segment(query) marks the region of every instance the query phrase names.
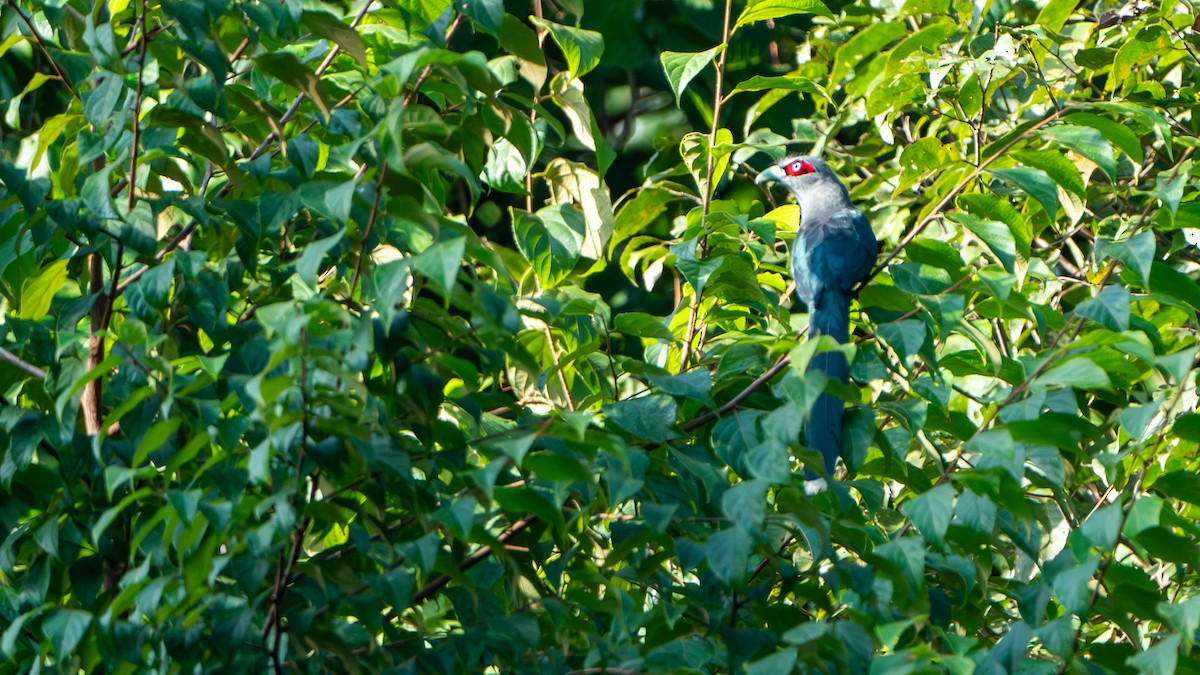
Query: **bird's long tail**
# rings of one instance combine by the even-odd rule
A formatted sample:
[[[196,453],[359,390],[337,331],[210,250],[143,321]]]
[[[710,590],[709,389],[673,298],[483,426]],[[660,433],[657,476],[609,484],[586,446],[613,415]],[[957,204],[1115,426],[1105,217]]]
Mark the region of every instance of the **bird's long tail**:
[[[832,475],[842,448],[844,403],[840,397],[823,392],[813,405],[805,431],[805,445],[819,451],[823,459],[827,475]],[[849,297],[841,293],[826,290],[810,312],[809,336],[814,339],[819,335],[829,335],[842,344],[849,340]],[[844,383],[848,382],[848,365],[842,352],[823,352],[816,355],[810,363],[809,370],[822,370],[829,379]],[[806,478],[811,479],[817,477],[810,467],[805,469]]]

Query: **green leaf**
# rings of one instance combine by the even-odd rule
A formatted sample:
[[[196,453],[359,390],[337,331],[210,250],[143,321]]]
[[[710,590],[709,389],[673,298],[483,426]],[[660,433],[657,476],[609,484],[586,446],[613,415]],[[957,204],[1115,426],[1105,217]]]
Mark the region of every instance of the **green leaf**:
[[[985,220],[966,213],[951,213],[948,218],[962,225],[986,245],[988,249],[1007,272],[1012,273],[1016,270],[1017,257],[1016,252],[1016,241],[1010,229],[1006,224],[992,220]]]
[[[575,203],[583,213],[586,225],[584,241],[580,248],[580,257],[592,260],[602,260],[615,228],[615,217],[607,188],[597,171],[583,164],[560,158],[554,158],[547,165],[543,176],[553,192],[555,203]]]
[[[1067,20],[1078,4],[1078,0],[1049,0],[1039,13],[1036,19],[1037,24],[1052,33],[1058,33],[1063,27]]]
[[[1106,372],[1093,361],[1085,357],[1076,357],[1056,365],[1041,375],[1036,381],[1036,385],[1043,388],[1054,387],[1071,387],[1079,389],[1107,389],[1111,387],[1111,382]]]
[[[766,495],[770,482],[765,480],[755,479],[741,482],[725,491],[721,499],[721,508],[723,513],[740,528],[750,532],[759,532],[762,528],[767,501]]]
[[[1200,443],[1200,414],[1196,413],[1182,415],[1175,419],[1172,428],[1175,435],[1179,438],[1194,442]]]
[[[1131,303],[1129,291],[1123,286],[1113,284],[1105,287],[1093,298],[1079,304],[1075,310],[1078,315],[1092,320],[1114,331],[1123,331],[1128,330],[1131,316]]]
[[[1141,67],[1147,65],[1166,51],[1172,48],[1173,39],[1162,25],[1148,25],[1139,30],[1132,39],[1123,40],[1113,61],[1113,65],[1106,89],[1114,90],[1126,82]]]
[[[1117,259],[1137,275],[1145,287],[1152,288],[1151,277],[1156,251],[1156,240],[1152,231],[1143,231],[1119,242],[1099,241],[1097,246],[1099,254]]]
[[[663,320],[648,314],[639,312],[625,312],[614,316],[614,323],[617,330],[625,334],[645,338],[671,341],[675,340],[674,335],[668,327],[664,325]]]
[[[500,32],[505,15],[503,0],[466,0],[462,6],[463,13],[470,18],[473,23],[487,32],[497,36]]]
[[[680,103],[681,97],[691,80],[713,61],[720,52],[724,50],[724,44],[702,52],[692,53],[664,51],[660,55],[660,59],[671,89],[675,94],[677,107]]]
[[[1180,204],[1184,194],[1184,187],[1189,181],[1189,175],[1191,167],[1191,160],[1180,165],[1170,176],[1161,173],[1156,176],[1156,186],[1159,198],[1167,208],[1173,220],[1178,213]]]
[[[1161,262],[1153,262],[1151,266],[1149,284],[1152,291],[1171,296],[1187,304],[1195,311],[1200,311],[1200,286],[1188,276]]]
[[[880,324],[877,328],[877,335],[894,349],[907,365],[911,365],[926,341],[927,335],[927,328],[924,321],[917,319],[910,319],[902,321]]]
[[[651,373],[647,375],[656,388],[672,396],[688,398],[706,403],[711,403],[712,376],[706,369],[695,369],[676,375],[662,375]]]
[[[787,648],[749,663],[745,667],[745,675],[775,675],[788,674],[794,672],[798,653],[796,648]]]
[[[710,641],[697,635],[690,635],[675,639],[650,649],[642,665],[648,672],[668,672],[683,669],[698,670],[712,659],[716,650]]]
[[[972,74],[962,85],[958,94],[957,99],[965,115],[972,118],[979,114],[982,109],[983,99],[984,93],[977,74]]]
[[[327,253],[339,243],[344,235],[345,230],[340,230],[333,235],[311,242],[305,247],[296,267],[296,274],[309,285],[315,287],[318,273]]]
[[[903,576],[901,580],[905,582],[912,588],[921,588],[925,564],[926,545],[921,536],[907,536],[899,539],[890,541],[876,548],[875,555],[896,565]]]
[[[589,484],[593,483],[591,471],[579,460],[575,458],[551,453],[535,453],[527,456],[522,464],[524,468],[535,473],[541,480],[569,483],[576,483]]]
[[[1110,181],[1116,181],[1117,166],[1113,147],[1103,135],[1094,128],[1069,124],[1061,124],[1042,129],[1042,134],[1056,141],[1095,163],[1105,172]]]
[[[1148,649],[1126,659],[1125,663],[1133,668],[1141,675],[1172,675],[1177,672],[1177,665],[1179,657],[1179,648],[1181,636],[1176,633],[1165,637]]]
[[[326,122],[330,120],[330,110],[323,93],[320,78],[291,52],[275,52],[254,57],[255,64],[261,71],[298,90],[317,106]]]
[[[1159,476],[1151,486],[1166,496],[1182,502],[1200,505],[1200,475],[1190,471],[1173,471]]]
[[[809,78],[794,74],[780,76],[754,76],[740,83],[730,92],[730,96],[742,92],[748,92],[768,90],[794,91],[812,94],[830,103],[834,102],[824,88]]]
[[[695,132],[685,135],[680,144],[680,152],[701,194],[712,192],[724,176],[729,164],[730,158],[729,146],[732,142],[732,132],[725,128],[717,129],[715,143],[710,147],[708,135]],[[707,173],[709,152],[713,155],[712,185],[709,185]]]
[[[1120,504],[1107,504],[1091,513],[1081,527],[1082,532],[1100,551],[1110,551],[1115,544],[1119,533],[1122,521],[1122,509]]]
[[[1025,259],[1030,258],[1033,235],[1032,228],[1029,222],[1019,211],[1006,201],[989,194],[966,194],[958,196],[956,203],[958,207],[977,217],[987,220],[996,219],[1006,224],[1012,234],[1017,253]]]
[[[1043,151],[1024,151],[1012,153],[1012,156],[1027,166],[1042,170],[1060,186],[1082,198],[1086,198],[1086,189],[1080,172],[1074,163],[1058,151],[1053,150]]]
[[[20,302],[18,308],[18,316],[23,319],[34,321],[39,321],[47,315],[55,295],[63,286],[67,277],[68,260],[57,260],[44,268],[31,278],[27,279],[21,286]]]
[[[448,298],[455,286],[458,274],[462,268],[464,255],[467,241],[465,237],[455,237],[446,241],[436,243],[412,258],[413,268],[429,279],[440,292]]]
[[[331,14],[321,11],[304,11],[302,17],[302,23],[315,34],[336,43],[339,48],[352,56],[365,71],[368,67],[365,45],[356,31]]]
[[[1110,119],[1089,113],[1076,112],[1069,115],[1064,119],[1069,123],[1086,126],[1096,129],[1111,143],[1122,150],[1135,162],[1140,165],[1144,162],[1142,143],[1137,134],[1132,131],[1129,126]]]
[[[175,433],[184,418],[175,416],[155,423],[144,435],[134,455],[132,466],[136,468],[144,462],[145,458],[158,449]]]
[[[1099,556],[1091,556],[1085,561],[1059,572],[1053,579],[1052,588],[1055,596],[1066,611],[1080,615],[1087,611],[1091,604],[1092,593],[1089,584],[1099,565]]]
[[[574,79],[580,78],[599,64],[604,50],[604,38],[600,33],[576,27],[562,25],[536,17],[529,18],[536,26],[548,31],[566,58],[569,70]]]
[[[353,201],[356,185],[354,181],[335,183],[331,181],[311,181],[303,184],[299,191],[301,202],[304,206],[338,224],[344,224],[348,221]]]
[[[1157,611],[1169,624],[1184,636],[1188,643],[1192,642],[1191,636],[1195,635],[1200,628],[1200,597],[1192,597],[1176,603],[1169,603],[1163,602],[1158,604]]]
[[[839,47],[833,60],[833,68],[829,81],[833,83],[839,83],[862,63],[870,62],[874,57],[883,52],[885,47],[907,35],[909,29],[899,21],[873,21],[860,31],[855,32],[848,41]]]
[[[53,647],[55,654],[60,661],[66,661],[90,627],[93,619],[92,614],[86,611],[75,609],[57,609],[50,613],[42,622],[42,632]]]
[[[1151,425],[1160,410],[1160,401],[1156,399],[1144,405],[1132,404],[1121,412],[1119,418],[1121,427],[1135,442],[1145,442],[1151,429]]]
[[[665,395],[655,394],[609,404],[603,407],[605,418],[617,426],[638,438],[662,442],[675,439],[678,435],[674,429],[676,422],[676,403],[673,397]]]
[[[499,42],[504,49],[518,58],[519,73],[537,90],[541,90],[548,73],[544,54],[539,41],[537,33],[519,19],[511,14],[504,14],[499,32]]]
[[[1043,207],[1052,220],[1056,218],[1059,203],[1056,185],[1045,172],[1039,169],[1026,167],[988,169],[991,173],[1011,183],[1026,193]]]
[[[487,447],[497,449],[510,458],[516,466],[521,466],[523,461],[533,444],[537,439],[537,435],[532,433],[525,433],[501,438],[489,441]]]
[[[776,439],[771,439],[750,448],[743,453],[742,458],[749,475],[772,483],[785,485],[790,483],[792,474],[789,452],[783,442]]]
[[[942,484],[904,503],[902,509],[920,533],[929,541],[940,547],[954,512],[954,490],[949,484]]]
[[[812,14],[832,19],[833,15],[825,4],[819,0],[749,0],[734,25],[734,30],[750,23],[800,14]]]
[[[91,90],[82,94],[84,116],[94,127],[103,128],[110,122],[122,97],[126,90],[123,78],[116,74],[109,72],[101,72],[93,79],[94,83]]]
[[[710,536],[705,545],[706,559],[711,569],[721,581],[730,586],[739,586],[748,575],[750,556],[753,551],[753,541],[749,533],[740,527],[729,527]]]
[[[963,526],[978,534],[990,537],[995,525],[998,509],[995,503],[987,496],[981,496],[969,489],[963,491],[958,497],[955,507],[952,523]]]
[[[558,204],[542,208],[535,214],[510,209],[517,246],[522,254],[533,266],[539,280],[544,287],[553,287],[569,276],[578,261],[585,238],[586,222],[581,212],[571,204]]]

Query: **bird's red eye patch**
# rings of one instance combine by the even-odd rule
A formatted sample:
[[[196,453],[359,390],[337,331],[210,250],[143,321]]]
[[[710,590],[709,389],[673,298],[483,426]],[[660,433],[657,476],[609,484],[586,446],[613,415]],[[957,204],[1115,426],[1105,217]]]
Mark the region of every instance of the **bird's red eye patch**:
[[[797,160],[788,164],[785,168],[785,173],[790,176],[798,176],[814,172],[816,170],[811,163],[805,160]]]

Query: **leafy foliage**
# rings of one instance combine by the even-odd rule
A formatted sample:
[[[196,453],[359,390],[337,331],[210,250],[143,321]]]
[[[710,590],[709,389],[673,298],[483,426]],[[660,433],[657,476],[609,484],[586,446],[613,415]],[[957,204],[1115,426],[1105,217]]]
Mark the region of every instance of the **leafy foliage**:
[[[602,672],[1170,672],[1196,669],[1200,415],[1196,415],[1197,291],[1199,26],[1195,4],[921,1],[830,6],[809,0],[416,1],[361,3],[10,0],[2,7],[0,213],[0,491],[0,647],[10,671],[262,670]],[[845,473],[823,493],[806,496],[799,462],[820,463],[798,443],[806,411],[827,384],[804,367],[828,341],[801,342],[806,316],[790,295],[786,256],[799,211],[754,187],[750,177],[789,148],[824,153],[885,242],[880,269],[858,294],[850,387]]]

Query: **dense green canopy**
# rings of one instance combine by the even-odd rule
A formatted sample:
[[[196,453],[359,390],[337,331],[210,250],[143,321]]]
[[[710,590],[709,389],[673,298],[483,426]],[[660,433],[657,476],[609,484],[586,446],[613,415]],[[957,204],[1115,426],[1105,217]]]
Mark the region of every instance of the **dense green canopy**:
[[[818,0],[5,0],[0,22],[0,672],[518,672],[1172,673],[1200,670],[1194,644],[1200,624],[1200,415],[1196,414],[1198,342],[1200,19],[1195,1],[1078,3],[1074,0],[883,0],[825,5]],[[790,150],[821,154],[840,175],[883,243],[878,269],[854,302],[851,385],[829,387],[849,402],[843,472],[827,492],[806,497],[799,466],[819,460],[800,443],[803,418],[827,382],[804,373],[811,356],[836,344],[799,338],[808,319],[791,292],[786,260],[799,209],[753,184],[754,174]]]

